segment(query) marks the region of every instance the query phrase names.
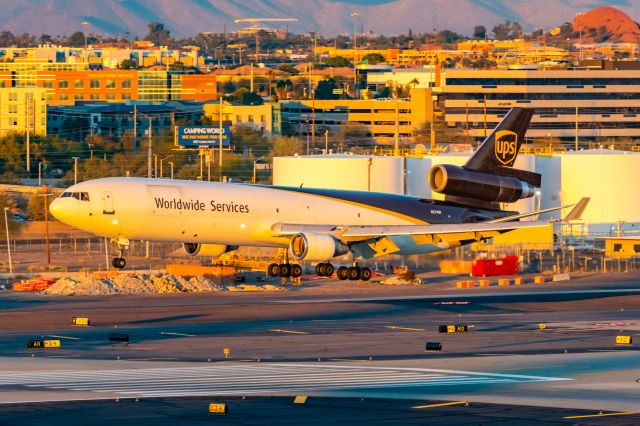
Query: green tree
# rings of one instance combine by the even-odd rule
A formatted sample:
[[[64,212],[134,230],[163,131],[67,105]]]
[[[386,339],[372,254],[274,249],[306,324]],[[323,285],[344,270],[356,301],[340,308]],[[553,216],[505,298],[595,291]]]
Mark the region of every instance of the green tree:
[[[473,38],[476,39],[484,39],[486,36],[486,27],[482,25],[478,25],[474,27],[473,34]]]
[[[85,43],[85,37],[84,33],[80,31],[77,31],[68,36],[66,41],[69,46],[76,47],[83,47]]]
[[[302,143],[299,139],[285,136],[281,136],[273,139],[272,144],[272,148],[270,152],[270,157],[293,156],[291,155],[302,153]]]
[[[232,136],[232,142],[239,150],[246,151],[251,151],[255,154],[259,154],[266,153],[269,149],[269,140],[259,131],[252,126],[243,124],[236,124],[231,128]]]
[[[503,23],[498,24],[493,27],[494,38],[498,40],[504,40],[508,39],[511,33],[511,21],[508,20]]]
[[[317,88],[315,90],[315,99],[321,100],[334,99],[339,99],[339,95],[333,93],[333,90],[338,88],[335,78],[329,78],[324,80],[319,81]]]
[[[45,189],[49,195],[52,192],[47,188],[43,187],[43,191],[39,191],[31,195],[28,200],[26,214],[32,219],[37,221],[41,221],[45,220],[45,214],[44,203],[45,197],[47,202],[47,206],[49,206],[55,197],[54,195],[50,195],[44,196]],[[51,217],[49,214],[49,220]]]
[[[165,24],[157,22],[151,22],[147,25],[148,29],[148,33],[144,39],[154,42],[157,46],[166,45],[172,41],[171,36],[169,30],[165,28]]]
[[[379,53],[375,52],[374,53],[370,53],[363,56],[362,58],[362,62],[365,62],[373,65],[385,62],[385,59],[383,55]]]
[[[337,56],[329,58],[325,61],[325,65],[328,67],[347,67],[352,68],[353,66],[352,62],[350,62],[347,58],[340,56]]]
[[[137,62],[131,59],[124,59],[118,66],[119,69],[125,70],[136,69],[137,67]]]
[[[291,75],[295,75],[299,74],[299,72],[293,65],[289,64],[281,64],[276,67],[276,68],[281,71],[285,72]]]

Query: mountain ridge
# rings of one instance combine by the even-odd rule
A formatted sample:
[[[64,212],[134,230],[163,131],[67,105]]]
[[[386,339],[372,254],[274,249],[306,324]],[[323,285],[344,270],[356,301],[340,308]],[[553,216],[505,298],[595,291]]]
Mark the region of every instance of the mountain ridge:
[[[547,30],[573,20],[577,12],[586,12],[597,7],[614,6],[637,21],[640,17],[640,3],[627,0],[539,0],[535,2],[528,0],[271,0],[107,0],[101,1],[71,0],[0,0],[0,7],[4,12],[0,17],[0,31],[8,30],[16,34],[27,32],[33,34],[65,35],[82,30],[81,22],[89,21],[88,32],[108,35],[127,34],[142,37],[146,34],[146,23],[162,21],[175,37],[193,36],[200,32],[231,32],[244,27],[234,23],[234,19],[257,17],[277,18],[296,17],[300,21],[289,23],[290,32],[299,33],[317,32],[329,36],[353,32],[352,12],[358,12],[356,24],[357,29],[385,35],[408,33],[409,29],[416,33],[447,29],[470,36],[475,25],[484,25],[490,33],[493,26],[506,20],[519,21],[527,32],[540,28]],[[274,24],[273,27],[285,28],[283,24]]]

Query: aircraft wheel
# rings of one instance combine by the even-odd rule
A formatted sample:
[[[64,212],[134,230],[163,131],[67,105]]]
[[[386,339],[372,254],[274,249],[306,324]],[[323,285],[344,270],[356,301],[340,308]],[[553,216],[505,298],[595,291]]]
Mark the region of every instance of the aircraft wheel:
[[[117,269],[123,269],[126,265],[126,261],[124,258],[120,257],[117,257],[112,259],[112,266]]]
[[[371,271],[368,267],[362,267],[360,271],[360,279],[364,281],[369,281],[371,277],[372,276]]]
[[[279,267],[280,277],[290,277],[291,275],[292,270],[290,264],[280,264]]]
[[[360,268],[358,267],[352,267],[348,268],[348,279],[353,281],[361,279],[360,278]]]
[[[291,264],[291,277],[296,278],[300,277],[302,274],[302,269],[301,265],[297,264],[293,264],[292,266]]]
[[[337,275],[340,280],[344,280],[348,279],[348,268],[344,266],[340,266],[337,271]]]
[[[315,268],[316,274],[319,276],[325,276],[325,266],[327,266],[323,263],[318,263]]]
[[[268,266],[268,271],[267,269],[268,276],[272,277],[276,277],[280,275],[280,267],[278,264],[274,263],[273,263]]]
[[[334,274],[335,270],[334,266],[330,263],[326,263],[324,269],[325,275],[326,277],[330,277]]]

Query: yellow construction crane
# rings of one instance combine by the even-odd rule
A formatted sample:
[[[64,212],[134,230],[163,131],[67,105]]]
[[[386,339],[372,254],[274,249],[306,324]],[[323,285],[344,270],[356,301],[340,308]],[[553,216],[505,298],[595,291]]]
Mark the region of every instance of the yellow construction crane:
[[[296,22],[299,20],[296,18],[243,18],[234,20],[235,23],[241,23],[246,22],[252,24],[252,27],[247,29],[242,30],[242,32],[249,33],[255,33],[256,37],[256,50],[255,57],[257,63],[259,60],[259,30],[269,30],[265,28],[259,28],[257,23],[266,22]]]

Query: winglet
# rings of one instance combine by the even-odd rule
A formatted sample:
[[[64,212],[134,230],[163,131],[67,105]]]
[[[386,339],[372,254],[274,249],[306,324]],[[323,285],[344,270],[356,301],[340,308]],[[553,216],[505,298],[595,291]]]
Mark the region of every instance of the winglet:
[[[590,200],[590,197],[583,197],[567,215],[563,220],[563,221],[567,222],[580,219]]]

